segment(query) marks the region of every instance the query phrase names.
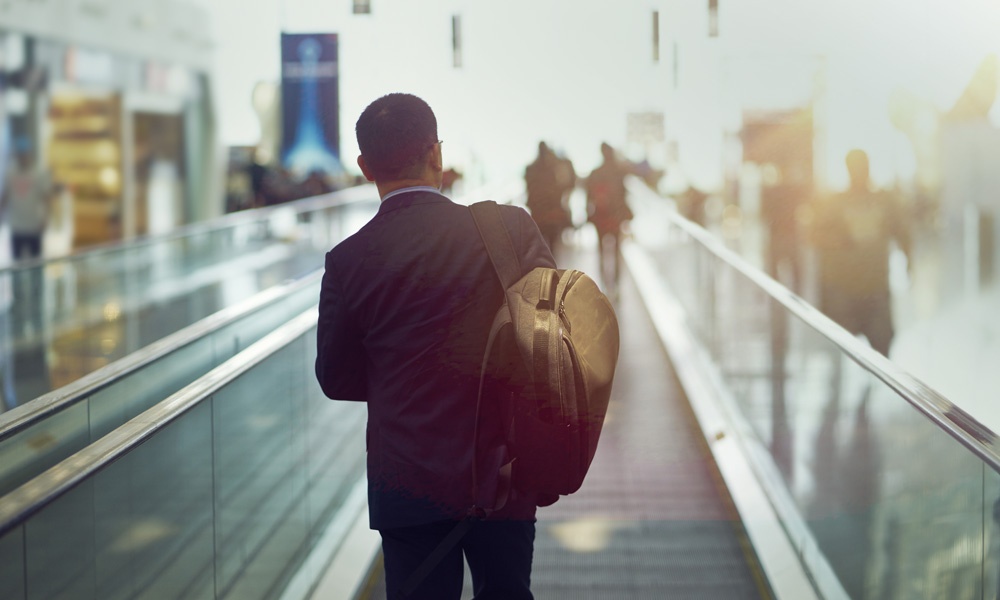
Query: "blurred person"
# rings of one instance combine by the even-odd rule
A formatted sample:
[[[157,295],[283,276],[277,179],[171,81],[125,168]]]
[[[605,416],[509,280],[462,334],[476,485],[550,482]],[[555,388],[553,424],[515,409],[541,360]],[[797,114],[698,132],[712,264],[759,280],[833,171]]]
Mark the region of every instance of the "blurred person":
[[[442,155],[434,112],[421,98],[396,92],[375,100],[363,111],[356,124],[360,169],[378,190],[382,201],[376,217],[328,253],[319,304],[316,374],[323,391],[329,398],[367,402],[368,420],[366,436],[370,526],[381,534],[388,599],[397,600],[428,557],[466,516],[477,516],[470,528],[431,570],[408,599],[459,600],[463,585],[463,555],[468,562],[476,598],[531,599],[530,578],[538,498],[512,489],[505,505],[493,513],[477,508],[476,490],[501,488],[497,470],[483,465],[502,450],[503,421],[492,407],[477,415],[480,369],[493,316],[503,301],[503,292],[470,210],[440,193],[443,178]],[[554,267],[553,257],[529,214],[517,206],[499,206],[519,259],[522,275],[539,266]],[[474,464],[480,464],[478,481],[473,477]]]
[[[336,190],[327,174],[320,170],[311,170],[299,186],[302,197],[312,197],[327,194]]]
[[[909,218],[898,198],[892,194],[872,189],[869,177],[869,161],[865,151],[854,149],[846,155],[846,164],[850,179],[847,191],[819,200],[815,205],[811,221],[811,238],[817,250],[819,266],[820,309],[851,333],[864,335],[873,348],[887,356],[894,336],[889,283],[889,262],[893,241],[910,258]]]
[[[557,153],[557,177],[558,185],[561,191],[561,204],[564,214],[564,228],[573,227],[574,225],[570,208],[570,197],[577,184],[577,177],[575,169],[571,160],[566,156]]]
[[[776,280],[781,282],[793,291],[800,292],[803,282],[802,249],[799,223],[801,215],[801,210],[808,200],[808,190],[806,186],[783,182],[776,185],[767,187],[762,190],[761,211],[767,234],[766,252],[766,268],[769,275]]]
[[[40,257],[42,253],[42,239],[50,215],[52,197],[54,189],[46,172],[36,166],[34,158],[29,151],[25,150],[18,153],[16,163],[6,177],[7,217],[11,230],[13,256],[16,261]]]
[[[292,172],[286,166],[278,165],[267,169],[263,177],[262,187],[264,206],[270,206],[280,204],[294,200],[297,194],[296,186]]]
[[[570,214],[564,200],[567,190],[568,177],[566,173],[566,166],[543,140],[538,146],[538,154],[535,160],[526,168],[524,176],[527,194],[526,205],[551,251],[555,252],[563,230],[572,224]]]
[[[614,148],[606,143],[602,143],[601,150],[603,161],[586,179],[586,189],[588,221],[594,224],[598,234],[600,269],[603,283],[612,295],[617,293],[621,261],[621,251],[620,247],[623,224],[631,220],[633,215],[626,201],[625,177],[631,173],[630,167],[617,159]]]
[[[50,217],[53,187],[47,173],[38,167],[29,149],[21,148],[17,154],[16,159],[6,177],[6,217],[10,227],[12,255],[15,261],[20,261],[41,258],[43,249],[43,237]],[[12,281],[13,303],[13,313],[16,317],[12,324],[15,336],[33,335],[42,328],[42,300],[44,296],[42,268],[34,266],[16,270]]]

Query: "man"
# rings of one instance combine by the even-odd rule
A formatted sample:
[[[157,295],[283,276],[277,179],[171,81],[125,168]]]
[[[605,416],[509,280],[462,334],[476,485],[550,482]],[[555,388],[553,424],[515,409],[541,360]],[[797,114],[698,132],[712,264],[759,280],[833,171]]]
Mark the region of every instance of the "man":
[[[845,158],[850,180],[850,189],[822,201],[816,206],[812,221],[812,239],[818,250],[820,289],[820,308],[832,319],[852,333],[865,335],[872,347],[887,357],[894,336],[889,283],[889,259],[893,241],[909,256],[910,246],[908,218],[895,196],[870,189],[868,155],[861,150],[851,150]]]
[[[376,183],[382,202],[374,219],[328,253],[319,306],[317,376],[326,396],[336,399],[368,402],[367,451],[370,526],[381,533],[388,599],[403,598],[402,589],[423,561],[473,508],[484,509],[474,496],[497,486],[496,470],[480,469],[474,481],[473,459],[490,455],[489,440],[502,439],[500,421],[481,417],[494,408],[486,405],[477,413],[479,374],[492,319],[504,295],[468,207],[457,205],[439,192],[442,181],[442,155],[435,116],[426,102],[412,95],[393,93],[376,100],[364,110],[355,127],[360,151],[358,164],[367,179]],[[463,588],[463,551],[470,566],[476,598],[529,599],[536,499],[513,491],[503,508],[476,522],[408,598],[458,599]],[[501,214],[520,259],[523,274],[538,266],[554,267],[553,257],[527,212],[514,206],[500,206]]]
[[[765,187],[762,191],[761,204],[761,214],[766,227],[767,240],[766,245],[766,270],[774,279],[783,283],[791,290],[800,293],[803,285],[803,273],[799,226],[802,205],[808,200],[809,190],[807,185],[793,181],[783,181],[775,185]]]
[[[21,148],[17,155],[16,163],[6,176],[6,219],[9,224],[11,236],[11,252],[14,260],[25,260],[41,258],[43,254],[43,237],[48,226],[54,189],[46,172],[37,166],[34,156],[28,148]],[[44,276],[39,267],[14,272],[12,286],[15,306],[20,305],[19,318],[13,322],[15,335],[32,335],[41,330],[43,322],[39,299],[44,296]]]
[[[36,168],[33,156],[25,149],[18,154],[16,166],[7,176],[7,186],[8,217],[12,234],[12,250],[15,260],[37,258],[42,255],[42,240],[49,214],[53,187],[45,172]]]
[[[575,173],[571,176],[572,168],[552,151],[545,142],[539,142],[537,158],[525,169],[526,196],[526,205],[551,251],[556,253],[556,247],[564,229],[572,226],[571,216],[566,205],[565,200],[575,181]]]
[[[595,225],[598,234],[600,267],[603,285],[615,295],[617,289],[621,260],[620,241],[623,223],[632,219],[633,214],[626,201],[626,190],[624,179],[630,172],[629,168],[618,161],[613,147],[606,143],[602,143],[601,150],[603,161],[588,177],[586,183],[588,220]]]

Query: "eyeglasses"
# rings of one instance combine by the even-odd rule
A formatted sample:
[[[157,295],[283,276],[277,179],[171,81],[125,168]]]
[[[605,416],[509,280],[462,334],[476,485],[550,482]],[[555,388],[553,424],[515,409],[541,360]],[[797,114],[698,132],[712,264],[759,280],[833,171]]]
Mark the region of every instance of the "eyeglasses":
[[[428,148],[432,148],[435,145],[439,145],[443,144],[443,140],[438,140],[428,145]]]

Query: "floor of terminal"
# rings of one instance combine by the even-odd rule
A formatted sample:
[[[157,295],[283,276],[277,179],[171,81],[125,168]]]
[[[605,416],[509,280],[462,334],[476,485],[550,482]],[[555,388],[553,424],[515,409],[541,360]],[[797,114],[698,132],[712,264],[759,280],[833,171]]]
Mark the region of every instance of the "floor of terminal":
[[[579,492],[539,510],[532,582],[533,594],[540,599],[657,598],[767,598],[771,596],[693,414],[635,288],[625,272],[616,305],[621,326],[622,348],[606,425],[589,476]],[[584,234],[576,234],[575,241],[556,256],[560,265],[597,273],[592,241]],[[383,583],[378,580],[368,598],[385,598]],[[471,583],[467,581],[463,598],[472,598]]]

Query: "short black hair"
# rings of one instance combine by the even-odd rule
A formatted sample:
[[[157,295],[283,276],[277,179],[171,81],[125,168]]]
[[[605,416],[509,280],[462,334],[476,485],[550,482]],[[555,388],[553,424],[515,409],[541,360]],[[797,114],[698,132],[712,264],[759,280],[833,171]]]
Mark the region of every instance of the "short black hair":
[[[356,134],[360,151],[375,181],[390,181],[420,176],[422,167],[421,162],[437,141],[437,125],[434,113],[425,101],[414,95],[402,93],[391,93],[377,99],[367,106],[356,122]]]

